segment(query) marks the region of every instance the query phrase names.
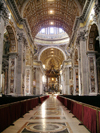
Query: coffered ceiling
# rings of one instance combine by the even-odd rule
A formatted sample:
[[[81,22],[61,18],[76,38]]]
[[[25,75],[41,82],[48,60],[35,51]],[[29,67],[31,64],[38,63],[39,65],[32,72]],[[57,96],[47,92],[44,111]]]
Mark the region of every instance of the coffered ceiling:
[[[43,28],[50,27],[50,26],[54,27],[58,27],[63,29],[68,35],[69,39],[71,37],[72,31],[76,17],[81,15],[82,10],[84,6],[86,0],[15,0],[17,7],[21,15],[21,17],[26,18],[27,21],[29,25],[33,39],[34,39],[39,31]],[[41,55],[40,58],[41,62],[46,66],[44,67],[48,70],[52,68],[51,67],[53,64],[55,70],[60,69],[62,63],[65,59],[63,53],[59,49],[55,48],[49,48],[45,50],[44,50]],[[52,46],[54,46],[54,44],[49,44]],[[60,46],[56,44],[56,46],[57,46],[59,47]]]
[[[85,2],[85,0],[15,0],[20,13],[22,14],[23,18],[26,18],[29,24],[33,38],[34,38],[41,28],[46,27],[53,26],[57,27],[61,27],[66,31],[70,38],[72,31],[72,30],[76,16],[80,16],[78,15],[80,14]]]
[[[59,69],[64,60],[65,60],[64,57],[63,53],[58,49],[56,48],[49,48],[44,51],[43,52],[40,57],[41,62],[45,65],[45,68],[49,70],[51,68],[52,64],[56,70]]]

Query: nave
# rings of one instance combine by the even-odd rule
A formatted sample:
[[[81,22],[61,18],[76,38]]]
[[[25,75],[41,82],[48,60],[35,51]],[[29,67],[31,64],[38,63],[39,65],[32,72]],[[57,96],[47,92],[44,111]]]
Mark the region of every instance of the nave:
[[[39,105],[35,108],[24,115],[23,118],[18,119],[18,120],[13,123],[15,125],[12,125],[3,131],[2,133],[56,133],[54,132],[59,133],[90,133],[83,125],[79,125],[80,123],[80,121],[74,117],[73,118],[73,114],[71,114],[69,110],[65,107],[57,100],[56,96],[52,96],[52,94],[48,99],[41,104]]]

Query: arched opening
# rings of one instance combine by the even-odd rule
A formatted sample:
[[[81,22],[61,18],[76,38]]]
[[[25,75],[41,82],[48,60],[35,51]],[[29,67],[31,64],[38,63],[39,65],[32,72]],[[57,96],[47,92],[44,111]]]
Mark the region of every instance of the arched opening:
[[[97,53],[96,54],[96,61],[97,75],[97,81],[98,89],[98,93],[100,93],[100,47],[99,40],[99,36],[97,28],[95,30],[95,36],[94,45],[94,49]]]
[[[34,56],[36,57],[35,59],[42,62],[42,65],[44,69],[44,73],[42,78],[43,80],[44,94],[45,92],[49,93],[56,92],[60,92],[60,71],[62,64],[63,66],[63,61],[65,61],[67,57],[66,56],[66,47],[69,43],[69,39],[70,40],[69,36],[62,28],[50,26],[51,27],[46,27],[41,29],[35,37],[34,41],[35,45],[34,50]],[[38,55],[38,59],[37,57]]]
[[[45,68],[45,74],[46,78],[45,76],[46,80],[45,87],[45,91],[50,92],[48,93],[53,92],[58,92],[59,90],[59,83],[60,69],[62,64],[64,60],[64,56],[62,52],[63,51],[58,50],[60,49],[54,48],[49,48],[45,50],[44,50],[41,55],[40,58],[40,60],[45,67],[44,70]]]
[[[12,53],[16,52],[16,43],[15,34],[12,27],[8,25],[6,28],[5,32],[4,33],[4,37],[3,50],[3,54],[2,69],[2,77],[1,75],[2,79],[2,93],[4,94],[8,94],[8,87],[9,79],[7,78],[11,78],[10,82],[10,86],[14,86],[14,69],[10,69],[8,68],[11,66],[13,68],[15,63],[14,64],[14,59],[13,59],[9,62],[10,53]],[[11,76],[8,76],[8,72],[11,74],[9,75]],[[10,63],[12,64],[9,64]],[[10,70],[10,72],[9,71]]]
[[[89,50],[92,51],[90,50],[95,51],[96,63],[96,69],[97,75],[97,79],[98,93],[100,93],[100,51],[99,36],[98,29],[96,25],[97,24],[93,24],[91,27],[89,37]],[[94,66],[92,69],[92,65],[90,69],[91,69],[91,77],[94,73]],[[95,80],[93,78],[92,77],[91,81],[93,85]],[[92,59],[91,57],[91,61],[92,63]]]

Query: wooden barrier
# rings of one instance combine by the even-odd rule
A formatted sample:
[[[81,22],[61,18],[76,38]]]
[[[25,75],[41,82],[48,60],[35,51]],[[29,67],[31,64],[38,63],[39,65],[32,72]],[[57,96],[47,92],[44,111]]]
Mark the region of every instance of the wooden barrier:
[[[82,124],[85,124],[83,125],[87,127],[85,128],[88,128],[91,132],[92,133],[100,133],[100,108],[87,104],[80,102],[67,98],[66,98],[62,96],[57,96],[57,99],[63,104],[74,114],[74,116],[80,120]]]
[[[47,96],[41,96],[43,97],[38,97],[24,100],[11,103],[2,105],[0,105],[0,132],[1,132],[6,128],[9,126],[15,121],[26,113],[30,110],[37,106],[40,102],[39,103],[39,98],[41,99],[41,103],[49,97]]]
[[[40,103],[42,103],[50,96],[43,96],[39,97],[40,101],[39,99]]]

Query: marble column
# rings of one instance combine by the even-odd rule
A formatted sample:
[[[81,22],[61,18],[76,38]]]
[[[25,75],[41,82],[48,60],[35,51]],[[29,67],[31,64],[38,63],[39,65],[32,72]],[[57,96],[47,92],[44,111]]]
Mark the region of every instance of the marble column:
[[[1,80],[2,66],[2,62],[3,48],[3,43],[4,33],[4,29],[5,23],[8,18],[7,10],[4,6],[4,4],[2,0],[0,2],[0,94],[2,92],[1,87],[1,83],[2,85]]]
[[[17,67],[17,79],[16,90],[16,94],[19,95],[23,95],[24,91],[23,93],[22,86],[22,76],[23,62],[23,33],[20,33],[19,31],[18,36],[18,54]]]

